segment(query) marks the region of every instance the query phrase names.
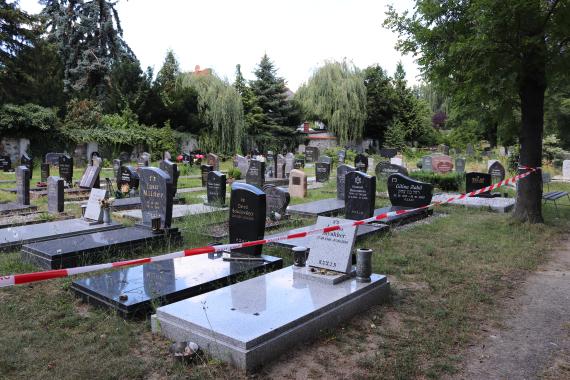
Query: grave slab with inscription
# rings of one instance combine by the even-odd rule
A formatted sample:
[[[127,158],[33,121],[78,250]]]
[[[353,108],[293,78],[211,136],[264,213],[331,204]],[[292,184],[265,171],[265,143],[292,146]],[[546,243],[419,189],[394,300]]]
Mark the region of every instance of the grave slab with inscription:
[[[265,182],[265,162],[257,160],[250,160],[249,167],[245,176],[246,183],[257,187],[260,189],[262,188]]]
[[[212,171],[208,173],[207,186],[206,184],[207,194],[207,200],[206,204],[221,207],[225,206],[226,202],[226,175],[218,171]]]
[[[347,174],[345,178],[345,215],[346,219],[359,220],[365,219],[373,216],[376,196],[376,177],[368,175],[360,171],[356,170]]]
[[[230,203],[229,218],[229,239],[230,243],[239,243],[263,239],[265,231],[266,211],[266,195],[262,190],[255,186],[242,183],[234,183],[232,186]],[[232,251],[232,255],[248,257],[257,257],[261,256],[263,245],[249,247],[237,249]]]

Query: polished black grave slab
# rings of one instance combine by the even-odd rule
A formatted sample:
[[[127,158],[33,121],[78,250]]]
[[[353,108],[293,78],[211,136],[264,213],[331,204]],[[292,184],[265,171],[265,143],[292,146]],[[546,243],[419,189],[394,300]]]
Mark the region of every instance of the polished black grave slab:
[[[328,199],[324,199],[291,206],[287,208],[288,213],[293,215],[310,216],[335,216],[339,214],[344,212],[345,206],[345,202],[346,201],[334,198],[330,198]]]
[[[176,229],[170,229],[157,233],[148,228],[140,226],[136,226],[106,231],[59,239],[23,245],[21,254],[24,261],[32,263],[44,269],[60,269],[81,266],[102,261],[110,261],[113,256],[122,250],[134,250],[157,245],[164,245],[169,243],[178,244],[181,240],[180,232]]]
[[[106,224],[100,223],[91,225],[82,219],[71,219],[16,227],[0,228],[0,251],[5,251],[17,249],[24,244],[48,240],[59,239],[67,237],[96,232],[122,228],[122,225],[116,223]]]
[[[246,274],[274,271],[283,267],[283,262],[281,258],[263,255],[264,261],[224,261],[220,254],[207,254],[195,256],[180,258],[126,268],[74,281],[70,288],[87,303],[111,309],[115,311],[125,318],[129,318],[148,315],[157,307],[205,293],[234,283]]]

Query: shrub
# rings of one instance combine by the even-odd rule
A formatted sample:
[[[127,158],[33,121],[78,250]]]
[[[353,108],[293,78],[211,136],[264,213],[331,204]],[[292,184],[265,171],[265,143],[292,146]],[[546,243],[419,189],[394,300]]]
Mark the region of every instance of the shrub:
[[[228,170],[227,175],[228,178],[232,178],[236,180],[242,179],[241,178],[241,176],[242,174],[238,167],[233,167]]]
[[[410,177],[419,181],[433,184],[435,188],[436,187],[444,191],[458,191],[462,186],[464,182],[464,174],[452,172],[453,173],[440,173],[430,172],[416,171],[410,173]]]

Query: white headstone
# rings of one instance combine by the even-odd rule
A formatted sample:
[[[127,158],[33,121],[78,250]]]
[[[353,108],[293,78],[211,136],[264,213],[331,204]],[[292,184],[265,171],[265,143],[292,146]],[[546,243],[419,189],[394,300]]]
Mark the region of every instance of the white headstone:
[[[563,163],[563,170],[562,174],[564,178],[570,179],[570,160],[564,160]]]
[[[403,162],[402,158],[398,157],[393,157],[390,159],[390,163],[394,165],[403,166]]]
[[[491,159],[493,160],[488,160],[487,171],[491,166],[492,165],[498,160]]]
[[[106,190],[102,189],[95,189],[91,189],[91,190],[84,216],[85,219],[100,221],[101,219],[101,208],[100,201],[106,197]]]
[[[317,267],[344,273],[349,273],[352,269],[352,250],[354,245],[356,234],[356,227],[345,227],[344,229],[330,232],[325,234],[315,235],[311,239],[309,256],[306,263],[309,266]],[[319,216],[316,223],[317,228],[323,228],[348,222],[344,219]]]

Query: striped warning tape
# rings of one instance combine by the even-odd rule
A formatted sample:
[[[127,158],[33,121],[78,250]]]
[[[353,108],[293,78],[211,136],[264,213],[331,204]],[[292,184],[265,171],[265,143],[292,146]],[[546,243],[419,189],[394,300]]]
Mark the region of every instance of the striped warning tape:
[[[4,276],[0,276],[0,287],[5,287],[65,277],[102,270],[162,261],[176,258],[227,251],[259,245],[263,245],[274,242],[294,239],[331,232],[348,227],[352,227],[383,220],[392,217],[415,212],[469,197],[497,189],[508,184],[513,184],[541,168],[518,167],[527,171],[484,188],[423,206],[417,208],[387,212],[365,219],[322,228],[318,228],[307,231],[278,236],[271,238],[247,242],[202,247],[190,249],[158,256],[108,263],[91,265],[66,269],[54,270]]]

